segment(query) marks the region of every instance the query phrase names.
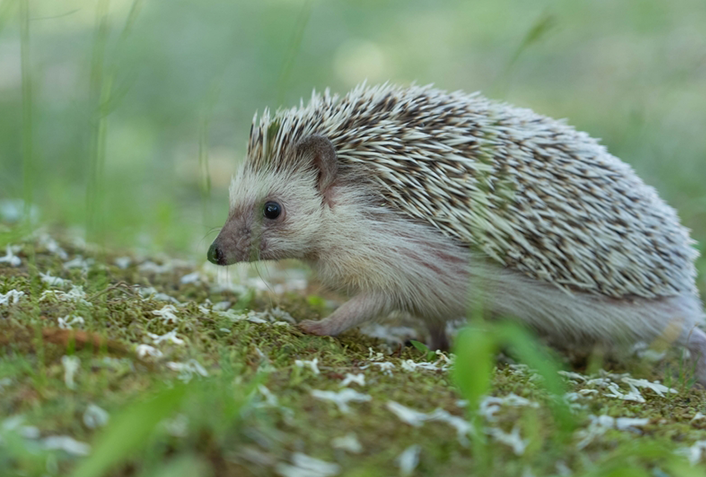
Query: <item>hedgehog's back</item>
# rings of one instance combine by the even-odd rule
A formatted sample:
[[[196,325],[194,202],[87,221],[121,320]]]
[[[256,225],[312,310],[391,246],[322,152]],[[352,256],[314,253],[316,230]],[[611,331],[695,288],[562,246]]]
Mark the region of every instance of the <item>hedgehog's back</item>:
[[[586,291],[614,297],[637,296],[649,298],[695,292],[693,262],[697,254],[690,246],[688,231],[680,225],[676,213],[633,173],[630,167],[608,153],[598,142],[562,123],[526,110],[490,102],[478,95],[444,92],[427,87],[399,88],[386,85],[373,88],[360,87],[342,98],[315,95],[308,106],[279,112],[271,120],[266,113],[252,133],[249,146],[249,160],[252,167],[291,167],[293,144],[311,134],[321,134],[331,139],[340,161],[373,178],[387,204],[414,218],[430,223],[449,236],[478,249],[505,266],[571,290]]]

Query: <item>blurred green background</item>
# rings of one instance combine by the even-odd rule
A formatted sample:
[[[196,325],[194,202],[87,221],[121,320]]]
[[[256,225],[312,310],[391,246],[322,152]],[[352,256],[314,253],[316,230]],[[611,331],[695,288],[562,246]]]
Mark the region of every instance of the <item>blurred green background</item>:
[[[228,179],[243,156],[252,115],[265,107],[292,106],[310,95],[313,88],[343,93],[365,78],[370,82],[433,83],[442,89],[476,91],[562,119],[601,139],[611,152],[626,161],[676,209],[697,240],[706,242],[706,3],[702,0],[603,0],[557,1],[487,0],[461,1],[415,0],[308,1],[282,0],[235,1],[219,0],[0,0],[0,198],[5,222],[12,220],[11,200],[31,196],[42,224],[88,227],[110,246],[136,247],[203,256],[215,229],[226,219]],[[700,260],[702,290],[706,268]]]

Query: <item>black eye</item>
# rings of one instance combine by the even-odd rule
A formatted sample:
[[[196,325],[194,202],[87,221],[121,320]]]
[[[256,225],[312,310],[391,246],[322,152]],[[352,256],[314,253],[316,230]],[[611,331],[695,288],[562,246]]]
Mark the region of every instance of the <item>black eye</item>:
[[[264,208],[264,216],[267,218],[272,220],[277,218],[281,214],[282,208],[279,203],[270,201],[265,203]]]

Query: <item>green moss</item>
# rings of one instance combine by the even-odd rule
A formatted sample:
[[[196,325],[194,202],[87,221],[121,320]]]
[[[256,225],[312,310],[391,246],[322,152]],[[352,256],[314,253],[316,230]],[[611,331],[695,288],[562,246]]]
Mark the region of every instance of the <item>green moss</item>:
[[[341,476],[398,475],[397,457],[411,445],[421,445],[420,459],[414,475],[516,475],[531,471],[535,475],[554,475],[559,467],[569,468],[577,475],[602,472],[624,464],[644,473],[658,468],[670,475],[679,462],[672,451],[702,438],[706,420],[691,421],[698,412],[706,413],[706,399],[701,391],[685,387],[663,398],[643,389],[644,404],[611,398],[598,385],[569,384],[569,391],[596,389],[576,401],[584,406],[573,415],[579,429],[567,437],[560,433],[551,409],[552,399],[533,374],[500,362],[492,375],[491,394],[501,397],[513,393],[539,406],[502,407],[491,421],[481,419],[480,424],[510,433],[516,429],[528,445],[520,456],[507,445],[487,436],[463,442],[449,423],[433,421],[417,427],[403,422],[386,407],[391,400],[419,412],[430,413],[439,408],[465,420],[469,416],[447,370],[402,370],[404,360],[427,364],[435,359],[425,350],[401,346],[383,358],[396,367],[389,372],[375,365],[370,353],[386,349],[385,343],[353,331],[336,338],[307,336],[293,326],[235,320],[199,308],[208,299],[213,303],[228,300],[239,310],[266,311],[276,306],[298,319],[318,318],[329,311],[323,298],[289,293],[277,297],[248,291],[243,297],[231,292],[213,293],[207,283],[180,284],[180,277],[193,271],[189,266],[160,274],[140,272],[134,264],[125,269],[94,264],[88,271],[63,268],[63,261],[37,247],[38,271],[67,279],[86,290],[91,307],[40,294],[48,289],[70,291],[41,283],[31,287],[26,268],[0,265],[0,294],[16,289],[27,294],[16,305],[0,306],[0,345],[1,411],[4,419],[22,414],[25,424],[37,427],[42,437],[64,434],[93,446],[99,456],[102,431],[86,427],[83,417],[89,405],[95,404],[114,416],[124,416],[169,385],[185,381],[185,396],[169,419],[185,419],[181,428],[175,424],[154,426],[125,438],[145,440],[128,454],[116,457],[111,475],[155,475],[161,469],[192,458],[215,475],[271,475],[277,463],[289,463],[295,451],[341,465]],[[42,475],[49,460],[59,473],[68,473],[87,460],[61,451],[36,450],[41,439],[18,438],[16,446],[0,446],[0,474]],[[589,424],[589,414],[650,419],[638,432],[608,430],[579,451],[576,445]],[[350,412],[342,412],[334,403],[313,397],[312,390],[340,391],[346,373],[365,374],[365,385],[350,384],[350,388],[371,396],[370,402],[349,402]],[[153,313],[169,303],[155,298],[143,298],[133,284],[154,288],[179,300],[174,324]],[[353,432],[363,449],[358,455],[333,447],[332,441]],[[78,314],[86,321],[75,335],[59,328],[59,318]],[[73,389],[67,385],[63,360],[67,354],[79,359]],[[136,345],[148,344],[160,350],[162,357],[138,357]],[[173,330],[184,345],[166,341],[156,345],[150,334],[161,336]],[[642,367],[635,375],[656,380],[662,368]],[[634,442],[650,444],[666,450],[658,454],[634,450]],[[176,371],[170,363],[199,364],[208,375],[202,377],[198,369]],[[91,281],[103,273],[109,286],[92,290]],[[319,375],[295,362],[317,360]],[[278,402],[269,403],[257,386],[265,386]],[[92,253],[68,248],[71,256],[93,257]],[[112,265],[115,256],[108,254],[105,262]],[[24,449],[34,448],[38,453],[22,454]]]

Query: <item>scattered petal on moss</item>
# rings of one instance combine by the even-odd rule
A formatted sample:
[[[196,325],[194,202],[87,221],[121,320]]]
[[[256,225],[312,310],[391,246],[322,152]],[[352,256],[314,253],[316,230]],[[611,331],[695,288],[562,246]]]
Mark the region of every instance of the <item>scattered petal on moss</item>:
[[[151,333],[147,333],[148,336],[153,339],[154,344],[159,344],[164,341],[168,341],[178,345],[184,345],[185,341],[177,337],[176,330],[173,330],[163,335],[158,335]]]
[[[397,458],[396,461],[400,470],[400,476],[407,476],[412,475],[419,463],[419,456],[421,452],[421,446],[417,444],[407,447]]]
[[[165,305],[164,307],[158,310],[152,311],[152,314],[158,316],[162,318],[164,324],[172,323],[173,324],[177,323],[180,319],[175,315],[178,311],[174,305]]]
[[[64,329],[73,329],[74,326],[79,325],[85,325],[85,320],[81,316],[75,315],[66,315],[68,316],[58,318],[57,320],[59,328]]]
[[[320,374],[320,372],[318,368],[318,358],[316,358],[312,360],[295,360],[295,365],[302,368],[307,367],[316,375]]]
[[[286,464],[278,464],[275,468],[275,472],[282,477],[332,477],[339,474],[341,469],[339,465],[316,459],[301,453],[294,453],[292,456],[292,465]]]
[[[520,438],[519,429],[516,425],[511,432],[507,433],[498,428],[493,427],[485,428],[484,432],[494,438],[498,442],[502,443],[511,447],[515,455],[523,455],[526,448],[529,442]]]
[[[344,380],[340,384],[341,388],[353,383],[357,384],[361,386],[365,386],[365,375],[359,374],[346,373]]]
[[[349,433],[341,437],[337,437],[332,440],[332,446],[336,449],[343,450],[352,453],[357,454],[362,452],[363,448],[359,441],[357,437],[354,433]]]
[[[373,400],[370,395],[360,393],[351,389],[347,388],[338,392],[321,390],[312,390],[311,395],[318,399],[334,402],[342,413],[349,413],[351,409],[348,405],[349,402],[367,402]]]
[[[47,437],[42,440],[42,444],[45,449],[52,450],[62,450],[70,454],[80,456],[84,456],[89,454],[91,449],[90,445],[80,442],[69,436],[65,436],[53,436]]]
[[[15,304],[19,301],[21,297],[25,296],[24,292],[16,290],[11,290],[4,294],[0,293],[0,305],[11,305]]]
[[[0,257],[0,263],[6,263],[13,267],[19,267],[22,262],[20,258],[14,254],[15,250],[8,244],[6,247],[6,254],[4,257]]]
[[[62,357],[62,364],[64,368],[64,379],[66,386],[70,389],[75,389],[75,380],[74,382],[75,375],[78,371],[80,366],[80,359],[75,356],[68,356],[66,355]]]
[[[147,356],[151,356],[157,358],[161,357],[163,355],[161,351],[149,345],[145,344],[141,344],[136,346],[136,352],[139,357],[143,358]]]
[[[108,422],[110,417],[107,411],[92,403],[91,402],[86,409],[83,415],[83,421],[85,425],[89,428],[94,429],[99,427],[103,427]]]

